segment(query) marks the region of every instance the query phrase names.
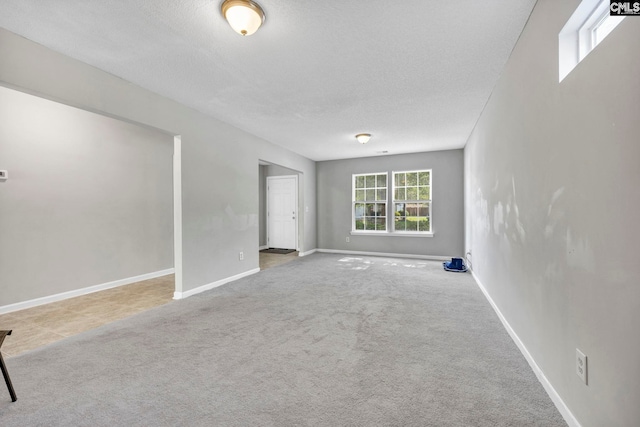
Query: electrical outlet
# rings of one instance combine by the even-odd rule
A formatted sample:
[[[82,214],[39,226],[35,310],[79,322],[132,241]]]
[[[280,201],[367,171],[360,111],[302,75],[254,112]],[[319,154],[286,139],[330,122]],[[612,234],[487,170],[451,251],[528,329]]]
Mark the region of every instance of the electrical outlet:
[[[349,243],[350,241],[350,237],[347,236],[346,238],[346,242]]]
[[[243,252],[241,252],[243,251],[239,252],[239,259],[241,262],[244,258]]]
[[[588,384],[587,372],[587,356],[578,349],[576,349],[576,373],[582,380],[586,384]]]

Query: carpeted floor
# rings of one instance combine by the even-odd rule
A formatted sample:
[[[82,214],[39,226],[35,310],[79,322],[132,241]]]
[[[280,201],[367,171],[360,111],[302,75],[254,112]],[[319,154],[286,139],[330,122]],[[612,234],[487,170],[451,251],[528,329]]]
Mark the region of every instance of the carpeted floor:
[[[7,360],[19,401],[13,403],[0,393],[0,422],[1,426],[298,426],[562,426],[566,425],[469,274],[444,273],[441,262],[316,254],[271,269],[181,301],[177,301]]]

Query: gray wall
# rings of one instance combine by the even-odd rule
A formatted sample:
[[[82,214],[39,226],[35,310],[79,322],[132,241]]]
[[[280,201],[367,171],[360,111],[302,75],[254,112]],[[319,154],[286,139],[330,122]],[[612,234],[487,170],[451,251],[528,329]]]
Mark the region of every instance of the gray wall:
[[[6,88],[0,88],[0,169],[8,169],[10,180],[0,182],[0,267],[0,306],[158,271],[173,268],[173,199],[172,174],[173,136],[81,110]]]
[[[298,175],[298,172],[289,168],[284,167],[276,165],[268,165],[267,168],[267,173],[266,171],[267,176],[281,176]]]
[[[317,162],[318,226],[318,248],[325,249],[436,256],[461,256],[463,252],[464,237],[463,188],[463,150],[449,150],[444,151]],[[432,221],[433,237],[401,237],[362,235],[350,235],[352,224],[352,174],[391,171],[412,170],[432,168]],[[350,237],[350,243],[346,242],[346,236]]]
[[[466,147],[465,156],[466,248],[472,251],[473,270],[562,399],[583,426],[640,426],[640,271],[638,258],[640,195],[640,121],[638,115],[640,104],[640,22],[634,16],[626,19],[562,81],[558,84],[558,33],[580,2],[540,0],[536,7]],[[586,387],[576,375],[575,348],[580,348],[588,357],[589,383]]]
[[[258,225],[259,189],[258,158],[303,172],[305,177],[303,184],[305,204],[311,208],[303,219],[302,250],[316,248],[315,200],[315,162],[305,158],[175,102],[20,37],[0,28],[0,85],[13,87],[70,105],[153,127],[182,137],[182,170],[183,292],[258,268],[259,229]],[[244,261],[239,261],[238,251],[245,251]]]

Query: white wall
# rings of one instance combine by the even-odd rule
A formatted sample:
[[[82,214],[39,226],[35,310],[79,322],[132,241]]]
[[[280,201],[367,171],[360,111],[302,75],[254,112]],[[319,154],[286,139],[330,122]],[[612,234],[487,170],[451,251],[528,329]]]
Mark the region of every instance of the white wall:
[[[558,33],[580,2],[576,1],[539,0],[466,147],[465,162],[466,249],[471,250],[473,270],[564,402],[583,426],[640,426],[640,265],[638,258],[640,195],[640,121],[637,116],[640,106],[640,20],[628,17],[562,81],[558,84]],[[588,356],[589,384],[585,386],[575,373],[575,348],[579,348]]]
[[[173,218],[172,169],[173,137],[159,132],[67,106],[0,86],[0,168],[9,170],[10,180],[0,182],[0,306],[52,295],[173,268]]]
[[[319,248],[322,249],[448,257],[455,256],[462,256],[464,247],[463,168],[464,159],[462,150],[448,150],[443,151],[317,162],[318,200],[318,222]],[[414,170],[432,169],[432,219],[433,237],[350,235],[352,228],[352,174]],[[345,242],[348,235],[350,242]]]
[[[258,268],[258,254],[259,230],[258,223],[259,193],[258,158],[304,172],[304,195],[311,212],[304,217],[304,232],[300,239],[304,251],[316,248],[315,204],[315,163],[312,161],[175,102],[8,32],[0,29],[0,85],[12,87],[70,105],[157,128],[175,135],[181,135],[182,141],[183,286],[184,292]],[[244,261],[239,260],[238,251],[245,251]]]

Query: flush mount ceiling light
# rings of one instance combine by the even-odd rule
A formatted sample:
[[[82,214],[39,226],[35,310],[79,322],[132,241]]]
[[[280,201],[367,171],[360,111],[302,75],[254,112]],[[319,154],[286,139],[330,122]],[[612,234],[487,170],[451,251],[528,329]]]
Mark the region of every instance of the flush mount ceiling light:
[[[258,4],[251,0],[225,0],[220,7],[223,15],[233,30],[242,35],[247,36],[255,33],[265,20],[265,15],[263,10]]]
[[[371,134],[366,133],[363,133],[355,135],[355,137],[359,143],[364,144],[365,144],[370,140],[371,136]]]

